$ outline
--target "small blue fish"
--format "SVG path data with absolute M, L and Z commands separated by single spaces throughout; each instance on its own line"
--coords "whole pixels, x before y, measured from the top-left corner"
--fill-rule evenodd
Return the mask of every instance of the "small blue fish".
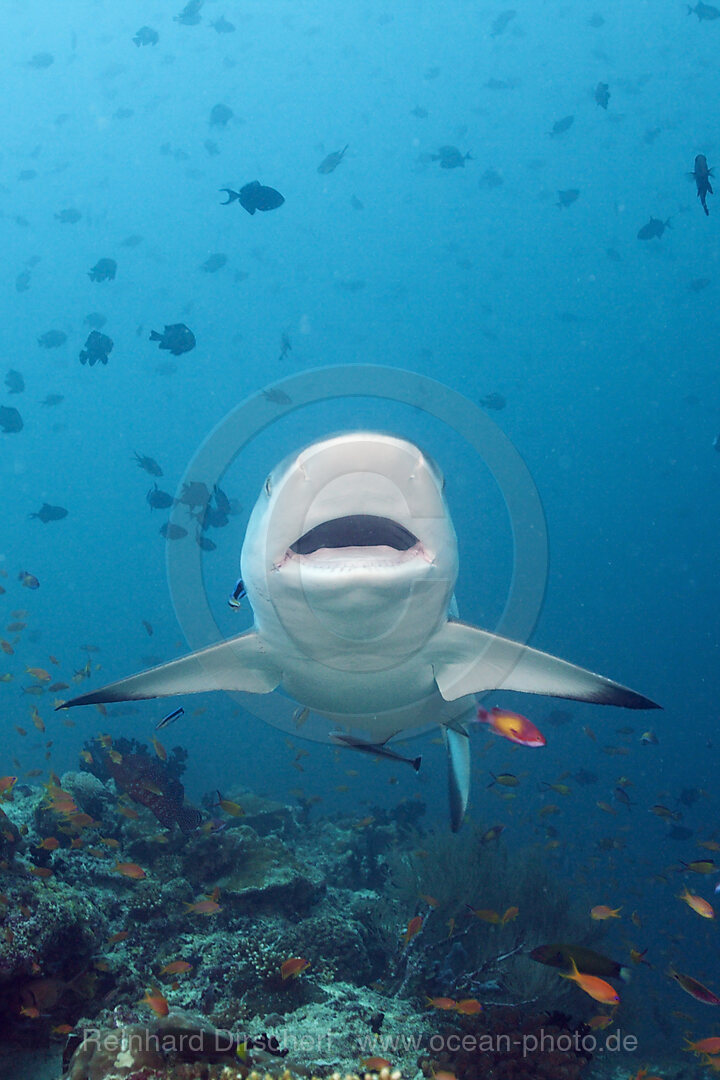
M 242 579 L 238 579 L 232 593 L 228 599 L 228 605 L 234 609 L 241 609 L 241 599 L 246 596 L 246 591 Z
M 161 719 L 156 725 L 156 731 L 168 726 L 184 714 L 184 707 L 179 707 Z

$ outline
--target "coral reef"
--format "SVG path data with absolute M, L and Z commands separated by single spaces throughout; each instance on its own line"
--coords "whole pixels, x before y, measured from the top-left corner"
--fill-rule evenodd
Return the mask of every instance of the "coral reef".
M 365 817 L 314 818 L 305 804 L 294 807 L 235 789 L 201 803 L 210 816 L 185 834 L 169 816 L 161 830 L 155 803 L 129 797 L 128 779 L 178 807 L 182 755 L 175 755 L 169 779 L 147 765 L 151 755 L 139 743 L 127 743 L 114 761 L 105 742 L 86 751 L 95 766 L 53 777 L 40 787 L 19 786 L 5 806 L 9 849 L 0 872 L 0 1001 L 8 1040 L 35 1047 L 72 1039 L 71 1080 L 159 1080 L 246 1076 L 253 1064 L 275 1076 L 289 1066 L 292 1076 L 359 1070 L 367 1059 L 410 1076 L 431 1057 L 428 1040 L 448 1029 L 448 1014 L 426 1008 L 429 994 L 476 998 L 487 1008 L 480 1016 L 454 1015 L 455 1031 L 498 1030 L 535 1023 L 531 1015 L 489 1005 L 538 1001 L 533 1010 L 554 1002 L 568 987 L 553 970 L 531 962 L 523 953 L 539 942 L 567 937 L 584 940 L 568 899 L 536 856 L 509 856 L 501 840 L 488 844 L 485 833 L 471 828 L 457 838 L 421 831 L 422 806 L 414 801 Z M 196 1031 L 270 1034 L 289 1057 L 268 1060 L 213 1059 L 203 1044 L 204 1059 L 170 1055 L 149 1045 L 133 1060 L 77 1050 L 78 1038 L 90 1028 L 115 1032 L 158 1032 L 182 1021 Z M 519 906 L 520 918 L 489 926 L 467 908 Z M 458 1080 L 475 1080 L 472 1060 L 441 1059 L 436 1066 L 455 1070 Z M 282 971 L 289 958 L 297 958 L 295 975 Z M 567 1061 L 557 1075 L 575 1080 Z M 409 921 L 420 915 L 415 932 L 408 934 Z M 548 1076 L 539 1065 L 527 1075 Z

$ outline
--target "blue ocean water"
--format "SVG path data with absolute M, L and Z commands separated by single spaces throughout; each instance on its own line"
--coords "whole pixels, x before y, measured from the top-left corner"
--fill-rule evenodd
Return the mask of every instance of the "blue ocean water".
M 24 428 L 0 437 L 3 508 L 0 547 L 3 623 L 26 622 L 25 630 L 1 633 L 15 651 L 1 662 L 5 772 L 76 768 L 81 745 L 100 731 L 148 740 L 165 706 L 143 702 L 134 713 L 101 719 L 94 709 L 55 715 L 51 699 L 23 694 L 26 666 L 49 667 L 77 693 L 182 653 L 187 646 L 171 604 L 161 526 L 168 518 L 145 501 L 155 479 L 136 466 L 135 452 L 158 460 L 160 487 L 173 495 L 202 442 L 237 404 L 288 376 L 331 365 L 378 364 L 436 379 L 474 402 L 501 394 L 487 412 L 526 463 L 543 504 L 550 554 L 546 591 L 531 644 L 632 686 L 664 707 L 651 715 L 503 694 L 485 700 L 527 714 L 548 737 L 544 751 L 518 750 L 478 732 L 470 815 L 477 823 L 505 823 L 507 843 L 546 845 L 559 879 L 595 902 L 623 908 L 624 921 L 610 936 L 615 953 L 648 946 L 654 970 L 640 969 L 648 1030 L 669 1026 L 676 1047 L 686 1022 L 671 1013 L 703 1010 L 665 977 L 668 964 L 720 988 L 709 926 L 676 901 L 683 884 L 711 900 L 716 876 L 682 875 L 678 862 L 713 855 L 696 843 L 717 840 L 716 729 L 718 695 L 717 578 L 717 220 L 714 199 L 704 216 L 690 174 L 696 154 L 717 154 L 716 59 L 720 22 L 678 3 L 600 2 L 492 5 L 401 0 L 355 3 L 206 0 L 189 26 L 166 4 L 17 0 L 6 3 L 0 205 L 3 242 L 3 367 L 23 374 L 23 392 L 2 386 L 1 406 L 20 410 Z M 364 427 L 390 430 L 421 445 L 440 465 L 459 542 L 458 600 L 463 618 L 491 630 L 501 617 L 513 571 L 513 537 L 505 500 L 477 449 L 444 422 L 390 399 L 321 400 L 268 426 L 228 468 L 221 485 L 243 510 L 207 535 L 218 547 L 202 555 L 208 598 L 225 635 L 250 626 L 250 613 L 227 610 L 248 515 L 269 470 L 286 454 L 335 431 Z M 425 738 L 420 776 L 268 728 L 223 694 L 188 700 L 171 737 L 188 749 L 187 794 L 244 787 L 281 799 L 321 796 L 316 813 L 359 812 L 418 796 L 428 805 L 427 820 L 447 827 L 443 748 Z M 281 208 L 251 216 L 219 194 L 257 179 L 284 194 Z M 114 346 L 106 365 L 80 365 L 91 313 L 100 313 Z M 192 328 L 197 347 L 174 359 L 149 340 L 149 332 L 177 322 Z M 522 776 L 512 803 L 489 784 L 490 770 Z M 117 260 L 116 279 L 94 283 L 87 273 L 102 257 Z M 67 518 L 46 523 L 31 517 L 44 503 L 67 508 Z M 658 239 L 637 239 L 650 217 L 671 224 Z M 443 169 L 437 151 L 449 145 L 471 158 Z M 537 813 L 549 800 L 561 804 L 550 835 Z M 157 45 L 135 45 L 132 37 L 144 24 L 158 30 Z M 349 144 L 335 171 L 318 173 L 320 162 Z M 17 575 L 26 569 L 41 581 L 37 591 L 23 589 Z M 51 329 L 67 336 L 56 349 L 37 343 Z M 218 103 L 234 114 L 225 125 L 209 122 Z M 201 268 L 217 252 L 228 259 L 215 273 Z M 606 110 L 593 97 L 601 81 L 610 87 Z M 541 788 L 540 782 L 569 784 L 569 797 Z M 683 817 L 672 822 L 650 812 L 658 804 Z M 571 777 L 581 767 L 598 775 L 586 786 Z M 90 658 L 92 682 L 71 680 Z M 28 719 L 33 705 L 44 719 L 44 735 Z M 568 188 L 580 191 L 570 206 L 556 205 Z M 683 841 L 671 837 L 672 824 L 692 830 Z M 553 136 L 552 125 L 568 116 L 573 124 Z M 659 743 L 640 743 L 649 727 Z

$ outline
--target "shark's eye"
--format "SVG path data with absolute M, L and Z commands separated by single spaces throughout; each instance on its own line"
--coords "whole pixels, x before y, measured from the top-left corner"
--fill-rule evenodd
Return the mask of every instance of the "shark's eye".
M 272 484 L 271 479 L 272 478 L 268 477 L 265 482 L 264 488 L 268 498 L 271 494 L 272 490 Z

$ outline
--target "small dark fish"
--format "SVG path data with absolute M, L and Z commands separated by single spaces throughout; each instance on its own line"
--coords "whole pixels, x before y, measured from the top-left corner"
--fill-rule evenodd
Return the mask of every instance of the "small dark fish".
M 330 737 L 348 747 L 377 756 L 409 764 L 418 773 L 421 763 L 421 755 L 411 759 L 400 754 L 383 744 L 375 744 L 342 732 L 331 732 Z
M 196 533 L 196 543 L 201 550 L 208 551 L 212 551 L 217 550 L 217 545 L 212 540 L 207 537 L 204 537 L 198 530 Z
M 504 180 L 501 174 L 493 168 L 488 168 L 483 174 L 479 181 L 478 186 L 482 189 L 492 190 L 497 188 L 503 184 Z
M 13 407 L 0 406 L 0 428 L 4 434 L 20 432 L 24 426 L 22 418 L 18 410 Z
M 292 345 L 288 335 L 286 332 L 282 332 L 281 336 L 280 351 L 278 360 L 284 360 L 292 350 Z
M 676 825 L 671 825 L 667 831 L 667 835 L 672 839 L 678 841 L 684 841 L 690 839 L 694 835 L 692 830 L 684 826 Z
M 237 199 L 250 215 L 254 215 L 256 211 L 268 211 L 278 208 L 284 203 L 285 199 L 277 190 L 261 184 L 256 180 L 244 185 L 238 193 L 230 189 L 219 189 L 228 194 L 228 199 L 221 205 L 228 205 Z
M 358 210 L 364 210 L 364 205 L 361 200 L 354 195 L 351 195 L 351 205 L 353 209 Z
M 94 329 L 100 330 L 107 324 L 107 317 L 99 313 L 94 312 L 87 315 L 84 320 L 84 323 Z
M 233 590 L 233 591 L 228 599 L 228 605 L 234 609 L 240 609 L 242 600 L 246 595 L 245 587 L 242 579 L 238 579 Z
M 347 279 L 337 281 L 336 284 L 338 288 L 345 292 L 354 293 L 361 291 L 365 288 L 366 284 L 365 279 Z
M 217 253 L 209 256 L 200 268 L 207 273 L 214 273 L 226 265 L 228 259 L 226 255 L 221 253 Z
M 131 234 L 122 241 L 120 246 L 130 248 L 134 248 L 138 246 L 142 242 L 143 238 L 140 234 Z
M 152 625 L 146 620 L 142 620 L 142 624 L 148 636 L 153 636 L 154 631 Z
M 38 512 L 29 514 L 29 518 L 36 518 L 40 520 L 44 523 L 61 520 L 68 516 L 68 510 L 62 507 L 44 503 Z
M 697 190 L 697 195 L 700 201 L 706 216 L 709 216 L 709 210 L 707 206 L 706 199 L 708 194 L 715 194 L 709 180 L 713 175 L 713 169 L 708 167 L 706 156 L 702 154 L 698 154 L 695 159 L 694 168 L 692 175 L 695 179 Z
M 503 395 L 496 392 L 493 392 L 480 399 L 479 404 L 484 408 L 494 410 L 501 410 L 505 408 L 507 403 Z
M 112 258 L 102 258 L 96 264 L 88 273 L 91 281 L 98 282 L 115 279 L 117 270 L 117 263 Z
M 154 29 L 147 26 L 142 26 L 136 33 L 132 39 L 136 47 L 151 45 L 154 46 L 159 42 L 159 33 Z
M 586 947 L 569 944 L 549 944 L 538 946 L 527 954 L 533 960 L 543 964 L 561 969 L 571 970 L 573 960 L 577 966 L 584 974 L 629 980 L 629 970 L 613 960 Z
M 231 502 L 223 490 L 216 485 L 213 486 L 213 496 L 217 509 L 222 513 L 226 515 L 231 515 L 233 511 Z
M 637 239 L 644 241 L 654 238 L 661 238 L 666 228 L 670 228 L 670 218 L 663 222 L 662 220 L 651 217 L 646 225 L 645 225 L 637 232 Z
M 189 507 L 192 512 L 197 508 L 204 509 L 210 501 L 210 493 L 207 487 L 203 482 L 195 481 L 189 482 L 184 482 L 181 495 L 179 501 L 183 504 Z
M 227 515 L 216 507 L 212 506 L 208 501 L 201 514 L 198 514 L 198 519 L 201 523 L 202 530 L 205 531 L 210 528 L 221 528 L 229 525 L 229 519 Z
M 516 17 L 517 13 L 514 9 L 510 9 L 498 14 L 492 22 L 491 31 L 491 36 L 496 37 L 500 35 L 504 32 L 511 21 Z
M 548 134 L 552 137 L 567 132 L 574 122 L 574 115 L 570 115 L 554 122 L 551 130 Z
M 235 32 L 236 26 L 230 22 L 223 16 L 211 23 L 211 25 L 219 34 Z
M 155 459 L 145 455 L 141 455 L 135 450 L 135 461 L 138 466 L 153 476 L 159 477 L 163 476 L 163 471 L 162 469 Z
M 209 118 L 209 122 L 210 126 L 214 126 L 225 127 L 234 115 L 233 110 L 225 104 L 219 103 L 212 107 Z
M 690 788 L 682 788 L 679 798 L 683 805 L 689 807 L 695 804 L 701 797 L 702 791 L 695 787 Z
M 167 522 L 159 530 L 162 536 L 169 540 L 178 540 L 183 538 L 188 535 L 187 530 L 173 523 Z
M 695 13 L 699 21 L 711 21 L 720 17 L 720 10 L 713 6 L 705 3 L 700 0 L 694 8 L 687 4 L 688 14 Z
M 578 198 L 580 193 L 579 189 L 566 189 L 558 191 L 558 201 L 556 204 L 559 208 L 568 207 L 574 203 Z
M 67 340 L 67 334 L 58 330 L 50 330 L 41 335 L 37 340 L 39 345 L 48 349 L 61 347 Z
M 199 13 L 205 0 L 188 0 L 185 6 L 179 14 L 172 18 L 180 24 L 190 26 L 199 24 L 201 20 Z
M 179 707 L 162 718 L 156 725 L 156 731 L 168 726 L 184 714 L 184 707 Z
M 151 330 L 149 340 L 159 342 L 159 349 L 170 351 L 172 355 L 178 356 L 190 351 L 196 346 L 196 340 L 194 334 L 185 324 L 171 324 L 165 326 L 162 334 Z
M 61 403 L 64 399 L 64 395 L 55 394 L 51 394 L 46 396 L 46 398 L 40 403 L 44 406 L 52 407 L 57 405 Z
M 14 370 L 9 370 L 4 381 L 7 389 L 10 394 L 15 394 L 23 392 L 25 389 L 25 383 L 23 375 L 19 372 Z
M 575 771 L 572 775 L 572 779 L 579 784 L 585 786 L 595 784 L 598 780 L 598 775 L 592 771 L 582 768 Z
M 40 583 L 36 576 L 25 570 L 23 570 L 18 575 L 18 579 L 22 584 L 25 587 L 31 590 L 36 590 L 40 587 Z
M 17 292 L 23 292 L 29 290 L 31 279 L 31 275 L 29 270 L 24 270 L 16 277 L 15 286 Z
M 291 398 L 283 391 L 276 388 L 262 390 L 263 396 L 268 402 L 279 405 L 286 405 L 291 404 Z
M 417 106 L 412 109 L 410 114 L 417 118 L 424 119 L 428 117 L 428 111 L 425 107 Z
M 28 62 L 27 60 L 27 66 L 38 70 L 47 69 L 54 63 L 54 55 L 48 52 L 39 52 L 41 53 L 34 54 Z
M 691 281 L 688 286 L 689 290 L 698 293 L 705 289 L 711 282 L 711 279 L 707 278 L 698 278 Z
M 207 139 L 202 143 L 209 156 L 216 156 L 220 154 L 220 150 L 218 145 L 215 141 L 210 139 Z
M 603 16 L 598 13 L 594 13 L 587 21 L 588 25 L 594 28 L 600 28 L 605 24 L 605 20 Z
M 152 509 L 166 509 L 174 504 L 174 500 L 173 496 L 166 492 L 159 489 L 156 483 L 147 493 L 146 500 Z
M 62 223 L 74 224 L 80 221 L 82 217 L 82 213 L 75 208 L 66 208 L 55 214 L 55 219 Z
M 319 174 L 328 174 L 333 172 L 341 162 L 350 144 L 346 144 L 342 150 L 333 152 L 327 155 L 316 169 Z
M 604 109 L 607 109 L 610 97 L 609 88 L 608 84 L 600 81 L 595 88 L 594 97 L 596 104 Z
M 452 169 L 464 166 L 466 160 L 472 160 L 471 155 L 467 152 L 464 156 L 459 149 L 453 146 L 441 146 L 437 153 L 431 155 L 431 161 L 440 161 L 440 167 L 444 169 Z
M 98 361 L 107 366 L 109 354 L 112 351 L 114 344 L 111 338 L 97 330 L 92 330 L 88 336 L 83 349 L 78 356 L 82 365 L 88 363 L 92 368 Z
M 126 107 L 122 107 L 113 112 L 113 118 L 120 119 L 126 119 L 132 117 L 134 114 L 134 110 L 130 108 Z

